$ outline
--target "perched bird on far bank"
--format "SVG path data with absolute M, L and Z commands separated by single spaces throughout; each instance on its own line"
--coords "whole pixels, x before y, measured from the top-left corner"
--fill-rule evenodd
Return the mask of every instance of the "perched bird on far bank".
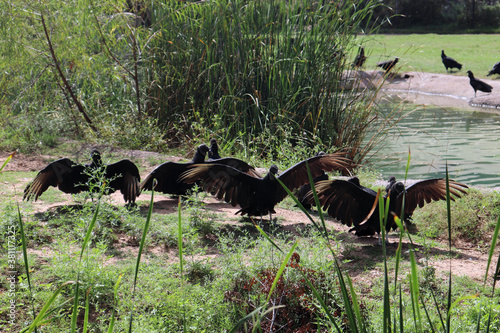
M 364 51 L 364 47 L 360 46 L 359 49 L 357 56 L 356 56 L 352 65 L 352 67 L 359 68 L 363 66 L 366 60 L 366 57 Z
M 496 62 L 498 63 L 495 63 L 493 67 L 489 72 L 487 75 L 488 76 L 490 76 L 494 74 L 499 74 L 500 76 L 500 62 Z
M 140 177 L 138 169 L 136 165 L 128 159 L 124 159 L 115 163 L 106 165 L 102 161 L 100 153 L 96 150 L 92 150 L 91 155 L 91 162 L 84 165 L 76 163 L 68 158 L 63 158 L 55 161 L 49 164 L 37 174 L 33 181 L 27 185 L 24 191 L 23 200 L 37 200 L 39 196 L 45 192 L 49 186 L 57 187 L 61 192 L 74 194 L 86 191 L 98 192 L 102 189 L 100 185 L 99 173 L 101 170 L 103 179 L 106 183 L 105 194 L 111 194 L 118 190 L 122 193 L 124 199 L 127 204 L 134 204 L 136 198 L 140 193 L 139 185 Z
M 462 65 L 452 58 L 445 55 L 444 51 L 443 49 L 441 55 L 442 61 L 448 73 L 448 69 L 451 69 L 456 68 L 461 71 Z
M 386 71 L 387 74 L 392 68 L 394 68 L 397 63 L 398 63 L 399 59 L 397 56 L 394 60 L 385 61 L 383 62 L 379 62 L 377 63 L 377 67 L 380 67 Z
M 480 80 L 475 78 L 473 74 L 469 69 L 467 72 L 470 80 L 470 84 L 474 90 L 475 94 L 475 98 L 476 96 L 477 90 L 488 93 L 492 92 L 493 87 L 483 81 Z

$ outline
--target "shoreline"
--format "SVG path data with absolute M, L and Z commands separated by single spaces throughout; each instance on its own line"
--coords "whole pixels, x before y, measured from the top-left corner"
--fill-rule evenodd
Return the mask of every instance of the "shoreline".
M 427 106 L 448 107 L 486 112 L 500 113 L 500 80 L 490 79 L 481 79 L 493 87 L 493 93 L 485 93 L 478 90 L 476 98 L 474 95 L 474 90 L 470 85 L 468 76 L 459 76 L 447 74 L 441 74 L 418 72 L 409 72 L 393 75 L 385 78 L 382 71 L 375 70 L 373 71 L 359 71 L 350 72 L 347 78 L 348 86 L 357 86 L 362 89 L 369 88 L 376 88 L 380 87 L 380 91 L 386 95 L 391 96 L 395 95 L 408 102 L 413 104 Z

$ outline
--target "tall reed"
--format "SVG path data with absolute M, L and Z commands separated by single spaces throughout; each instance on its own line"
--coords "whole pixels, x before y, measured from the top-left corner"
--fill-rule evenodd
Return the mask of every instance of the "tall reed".
M 176 135 L 196 132 L 196 127 L 213 132 L 228 141 L 238 139 L 246 144 L 253 143 L 259 148 L 266 148 L 266 140 L 273 136 L 278 141 L 285 138 L 307 144 L 321 142 L 330 147 L 352 147 L 355 151 L 359 149 L 369 127 L 379 124 L 380 120 L 374 111 L 374 90 L 345 89 L 345 72 L 351 70 L 352 57 L 357 48 L 355 37 L 378 2 L 368 1 L 358 4 L 353 1 L 313 3 L 304 0 L 288 1 L 268 1 L 219 0 L 203 2 L 169 2 L 156 6 L 153 29 L 159 29 L 148 45 L 147 61 L 150 68 L 147 81 L 151 83 L 147 93 L 150 99 L 149 113 Z

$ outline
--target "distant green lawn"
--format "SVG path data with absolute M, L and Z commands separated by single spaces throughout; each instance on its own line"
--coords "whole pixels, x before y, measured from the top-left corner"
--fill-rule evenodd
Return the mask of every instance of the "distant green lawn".
M 446 55 L 453 58 L 463 65 L 462 69 L 453 75 L 467 76 L 466 71 L 471 70 L 476 77 L 484 78 L 495 63 L 500 61 L 500 34 L 458 35 L 418 34 L 408 35 L 382 35 L 362 36 L 358 37 L 359 43 L 365 46 L 365 51 L 367 58 L 364 68 L 366 70 L 375 69 L 378 62 L 400 57 L 400 71 L 412 71 L 438 73 L 447 73 L 441 59 L 441 50 L 445 51 Z

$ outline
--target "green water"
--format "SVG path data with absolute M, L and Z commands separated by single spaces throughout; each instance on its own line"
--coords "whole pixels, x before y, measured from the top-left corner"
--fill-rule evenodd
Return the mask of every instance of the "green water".
M 448 166 L 450 178 L 471 185 L 493 187 L 500 187 L 500 113 L 486 112 L 449 110 L 441 108 L 422 108 L 413 111 L 398 123 L 397 130 L 393 130 L 385 145 L 377 155 L 380 159 L 374 163 L 376 168 L 381 171 L 385 180 L 393 174 L 398 179 L 403 179 L 409 150 L 411 150 L 411 161 L 408 179 L 419 179 L 439 177 L 445 177 L 446 162 Z

